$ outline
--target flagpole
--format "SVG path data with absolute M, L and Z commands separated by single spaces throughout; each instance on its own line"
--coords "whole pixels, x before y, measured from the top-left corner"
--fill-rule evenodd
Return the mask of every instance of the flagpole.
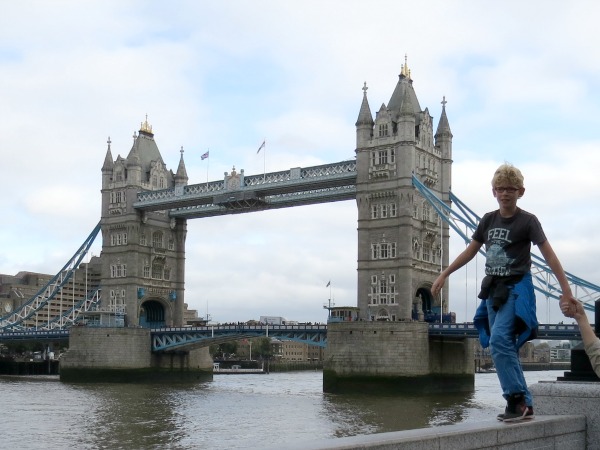
M 267 181 L 266 180 L 266 140 L 265 138 L 263 141 L 265 143 L 264 147 L 263 158 L 263 182 Z
M 206 184 L 207 188 L 206 190 L 208 194 L 209 173 L 209 168 L 210 158 L 210 154 L 209 154 L 207 164 L 207 182 Z M 207 153 L 209 153 L 209 148 L 207 149 Z

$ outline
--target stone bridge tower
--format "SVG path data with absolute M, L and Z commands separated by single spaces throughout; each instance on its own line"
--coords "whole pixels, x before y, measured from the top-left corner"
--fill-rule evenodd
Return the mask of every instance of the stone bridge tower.
M 170 218 L 167 211 L 140 212 L 133 208 L 139 191 L 183 188 L 188 182 L 182 151 L 177 173 L 167 169 L 154 139 L 152 129 L 147 120 L 141 124 L 139 133 L 133 135 L 133 144 L 126 159 L 119 156 L 114 161 L 112 157 L 110 137 L 104 163 L 102 167 L 102 212 L 101 216 L 102 248 L 102 284 L 101 310 L 116 314 L 117 321 L 123 318 L 126 326 L 158 327 L 183 325 L 184 295 L 186 220 Z
M 398 82 L 387 106 L 382 103 L 373 120 L 367 97 L 367 87 L 365 82 L 362 104 L 356 124 L 357 192 L 358 220 L 358 305 L 361 318 L 366 320 L 403 321 L 416 317 L 422 320 L 424 314 L 448 313 L 447 301 L 432 298 L 430 287 L 442 268 L 448 265 L 449 230 L 447 225 L 412 185 L 413 174 L 447 203 L 451 184 L 452 138 L 443 100 L 441 115 L 434 135 L 433 120 L 428 109 L 422 110 L 415 92 L 410 72 L 405 61 Z

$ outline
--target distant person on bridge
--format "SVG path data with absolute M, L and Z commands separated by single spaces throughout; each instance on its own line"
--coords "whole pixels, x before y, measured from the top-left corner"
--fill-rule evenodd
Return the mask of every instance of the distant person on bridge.
M 581 302 L 573 299 L 568 303 L 561 303 L 561 310 L 566 317 L 573 318 L 577 321 L 582 338 L 586 354 L 587 354 L 591 363 L 593 369 L 597 376 L 600 377 L 600 340 L 596 335 L 594 330 L 591 326 Z
M 509 164 L 503 164 L 496 171 L 492 179 L 492 192 L 500 208 L 483 216 L 467 248 L 435 279 L 431 290 L 434 296 L 440 293 L 448 276 L 472 260 L 484 243 L 486 251 L 485 276 L 478 296 L 482 301 L 475 314 L 474 323 L 478 330 L 482 348 L 491 347 L 491 354 L 507 405 L 504 413 L 497 416 L 500 421 L 511 422 L 534 417 L 532 396 L 527 386 L 519 359 L 518 350 L 526 341 L 535 339 L 537 331 L 536 303 L 531 273 L 531 244 L 537 245 L 546 262 L 556 277 L 562 290 L 561 305 L 568 303 L 573 296 L 562 266 L 546 237 L 536 216 L 517 207 L 517 200 L 525 194 L 524 177 L 519 169 Z

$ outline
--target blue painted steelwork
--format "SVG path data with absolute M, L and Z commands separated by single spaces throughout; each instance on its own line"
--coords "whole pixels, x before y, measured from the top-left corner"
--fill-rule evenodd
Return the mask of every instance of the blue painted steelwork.
M 577 324 L 539 324 L 537 339 L 558 340 L 581 340 L 580 330 Z M 444 336 L 449 337 L 454 336 L 467 337 L 478 338 L 478 332 L 473 323 L 461 323 L 447 324 L 433 323 L 429 325 L 429 335 L 434 336 Z
M 91 247 L 100 230 L 100 223 L 98 223 L 84 242 L 58 274 L 57 274 L 29 300 L 11 313 L 10 314 L 0 318 L 0 331 L 10 331 L 25 330 L 23 323 L 24 320 L 28 319 L 48 305 L 60 290 L 71 278 L 74 272 L 79 266 Z M 65 312 L 62 317 L 52 321 L 41 328 L 55 328 L 73 324 L 78 316 L 75 312 L 79 312 L 82 307 L 89 309 L 98 301 L 99 297 L 96 291 L 89 294 L 87 299 L 81 300 L 75 307 Z
M 290 340 L 326 348 L 327 338 L 327 325 L 322 324 L 310 325 L 242 325 L 221 325 L 197 327 L 181 327 L 159 328 L 151 329 L 152 350 L 158 352 L 175 351 L 221 343 L 229 341 L 263 336 L 276 338 L 282 340 Z M 429 335 L 434 336 L 477 338 L 478 334 L 472 323 L 430 323 L 429 328 Z M 580 331 L 578 325 L 558 324 L 540 324 L 537 338 L 551 340 L 581 340 Z M 58 339 L 69 338 L 69 329 L 47 330 L 8 331 L 0 332 L 0 341 L 35 339 Z
M 152 329 L 152 351 L 170 351 L 202 346 L 234 340 L 264 336 L 285 340 L 291 340 L 321 347 L 326 347 L 326 339 L 327 325 L 253 325 L 240 324 L 236 325 L 227 325 L 192 327 L 180 327 Z
M 450 191 L 450 201 L 457 207 L 454 209 L 437 197 L 435 193 L 429 189 L 413 175 L 413 184 L 419 192 L 434 208 L 439 216 L 468 244 L 472 239 L 461 229 L 460 224 L 466 226 L 472 233 L 481 219 Z M 558 281 L 542 257 L 532 253 L 532 274 L 534 285 L 534 289 L 541 293 L 548 298 L 559 299 L 562 293 Z M 600 286 L 582 279 L 566 271 L 567 278 L 575 296 L 582 301 L 586 310 L 595 311 L 595 300 L 600 299 Z M 485 256 L 483 248 L 480 253 Z

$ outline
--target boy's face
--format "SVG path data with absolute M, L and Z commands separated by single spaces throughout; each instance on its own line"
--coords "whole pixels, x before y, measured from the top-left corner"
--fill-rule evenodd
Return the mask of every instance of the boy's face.
M 498 183 L 493 189 L 493 195 L 497 200 L 500 207 L 504 209 L 511 209 L 516 207 L 517 200 L 522 197 L 525 191 L 525 188 L 519 188 L 511 185 L 507 183 Z

